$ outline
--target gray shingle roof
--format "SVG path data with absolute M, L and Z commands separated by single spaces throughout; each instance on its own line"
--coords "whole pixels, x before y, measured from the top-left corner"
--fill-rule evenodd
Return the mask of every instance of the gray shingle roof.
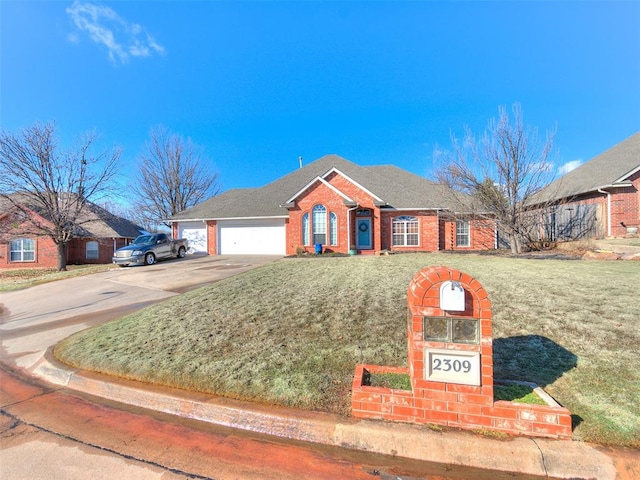
M 122 217 L 113 214 L 101 207 L 90 202 L 86 204 L 86 209 L 78 220 L 79 225 L 77 236 L 96 238 L 134 238 L 140 234 L 141 227 Z M 16 194 L 12 194 L 12 200 L 0 196 L 0 214 L 12 208 L 14 201 L 22 204 L 33 211 L 40 210 L 35 206 L 29 204 L 34 202 L 28 195 Z
M 88 237 L 97 238 L 134 238 L 140 234 L 141 227 L 130 221 L 122 217 L 113 214 L 103 208 L 91 203 L 87 204 L 88 209 L 81 216 L 79 220 L 82 224 L 80 233 Z
M 433 182 L 391 165 L 367 167 L 360 166 L 337 155 L 327 155 L 260 188 L 230 190 L 205 201 L 172 217 L 171 221 L 213 219 L 262 217 L 271 216 L 288 216 L 288 211 L 283 205 L 305 186 L 335 168 L 379 198 L 390 207 L 400 209 L 418 208 L 423 209 L 454 209 L 452 195 L 448 195 L 448 187 Z
M 629 176 L 640 168 L 640 131 L 631 136 L 550 184 L 533 197 L 532 203 L 539 203 L 568 198 L 600 189 L 623 183 Z

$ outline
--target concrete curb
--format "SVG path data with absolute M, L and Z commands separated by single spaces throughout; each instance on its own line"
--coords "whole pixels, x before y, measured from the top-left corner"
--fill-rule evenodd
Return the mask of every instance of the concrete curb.
M 467 432 L 453 431 L 440 432 L 424 426 L 377 421 L 349 419 L 328 414 L 273 407 L 265 408 L 257 404 L 179 390 L 152 386 L 137 382 L 119 379 L 84 371 L 73 370 L 57 362 L 49 348 L 44 357 L 31 369 L 34 375 L 50 383 L 103 398 L 139 407 L 234 428 L 292 439 L 432 462 L 558 478 L 613 480 L 617 477 L 613 459 L 591 446 L 577 442 L 515 437 L 508 440 L 498 440 Z

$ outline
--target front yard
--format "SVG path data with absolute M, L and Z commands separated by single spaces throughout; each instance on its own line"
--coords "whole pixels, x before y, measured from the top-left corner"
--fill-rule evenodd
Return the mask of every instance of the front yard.
M 0 269 L 0 292 L 18 290 L 45 283 L 61 280 L 68 278 L 102 272 L 113 268 L 113 264 L 100 264 L 96 265 L 67 265 L 67 271 L 60 272 L 55 269 L 30 268 L 16 269 Z
M 80 333 L 62 342 L 56 349 L 56 356 L 67 364 L 132 379 L 249 400 L 349 415 L 350 386 L 357 363 L 406 366 L 406 288 L 413 275 L 427 265 L 446 265 L 472 274 L 485 286 L 493 305 L 495 378 L 537 382 L 575 415 L 574 439 L 618 445 L 640 446 L 640 305 L 640 265 L 636 262 L 521 259 L 486 255 L 458 255 L 437 253 L 368 257 L 284 259 L 182 295 L 110 323 Z

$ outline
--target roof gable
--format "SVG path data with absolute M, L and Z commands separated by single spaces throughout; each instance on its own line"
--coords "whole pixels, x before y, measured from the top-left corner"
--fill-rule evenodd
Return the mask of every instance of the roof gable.
M 457 210 L 453 203 L 453 196 L 445 185 L 435 183 L 392 165 L 368 167 L 363 167 L 331 153 L 260 188 L 242 189 L 234 189 L 213 197 L 172 217 L 170 221 L 193 220 L 207 220 L 231 218 L 288 217 L 288 207 L 306 190 L 317 182 L 325 183 L 347 201 L 354 202 L 344 193 L 339 191 L 327 181 L 326 177 L 334 173 L 340 175 L 372 197 L 379 206 L 400 209 L 448 209 Z
M 80 237 L 103 238 L 134 238 L 140 234 L 141 227 L 125 218 L 115 215 L 103 208 L 91 202 L 87 202 L 76 223 L 78 224 L 75 235 Z M 30 197 L 28 193 L 11 194 L 11 198 L 0 198 L 0 212 L 6 212 L 13 208 L 18 208 L 13 204 L 17 203 L 46 222 L 50 222 L 37 206 L 33 205 L 34 201 Z
M 317 177 L 311 181 L 302 188 L 297 192 L 289 199 L 284 204 L 290 204 L 300 197 L 301 195 L 315 184 L 320 183 L 324 185 L 333 191 L 339 196 L 343 198 L 347 202 L 354 203 L 354 200 L 349 197 L 325 179 L 326 175 L 322 177 Z
M 532 198 L 535 203 L 539 203 L 567 198 L 601 189 L 624 186 L 628 184 L 629 177 L 640 170 L 640 131 L 556 180 L 543 189 Z

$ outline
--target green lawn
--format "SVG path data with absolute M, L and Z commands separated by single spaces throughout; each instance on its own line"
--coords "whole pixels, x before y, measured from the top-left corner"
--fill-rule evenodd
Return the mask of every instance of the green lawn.
M 108 324 L 84 331 L 62 342 L 56 349 L 57 357 L 70 365 L 143 381 L 257 401 L 349 415 L 350 387 L 356 363 L 406 366 L 406 287 L 414 274 L 427 265 L 447 265 L 472 274 L 483 284 L 493 302 L 495 378 L 537 382 L 577 417 L 574 439 L 618 445 L 640 446 L 640 263 L 628 261 L 596 262 L 565 260 L 520 259 L 487 255 L 461 255 L 435 253 L 368 257 L 285 259 L 171 299 Z

